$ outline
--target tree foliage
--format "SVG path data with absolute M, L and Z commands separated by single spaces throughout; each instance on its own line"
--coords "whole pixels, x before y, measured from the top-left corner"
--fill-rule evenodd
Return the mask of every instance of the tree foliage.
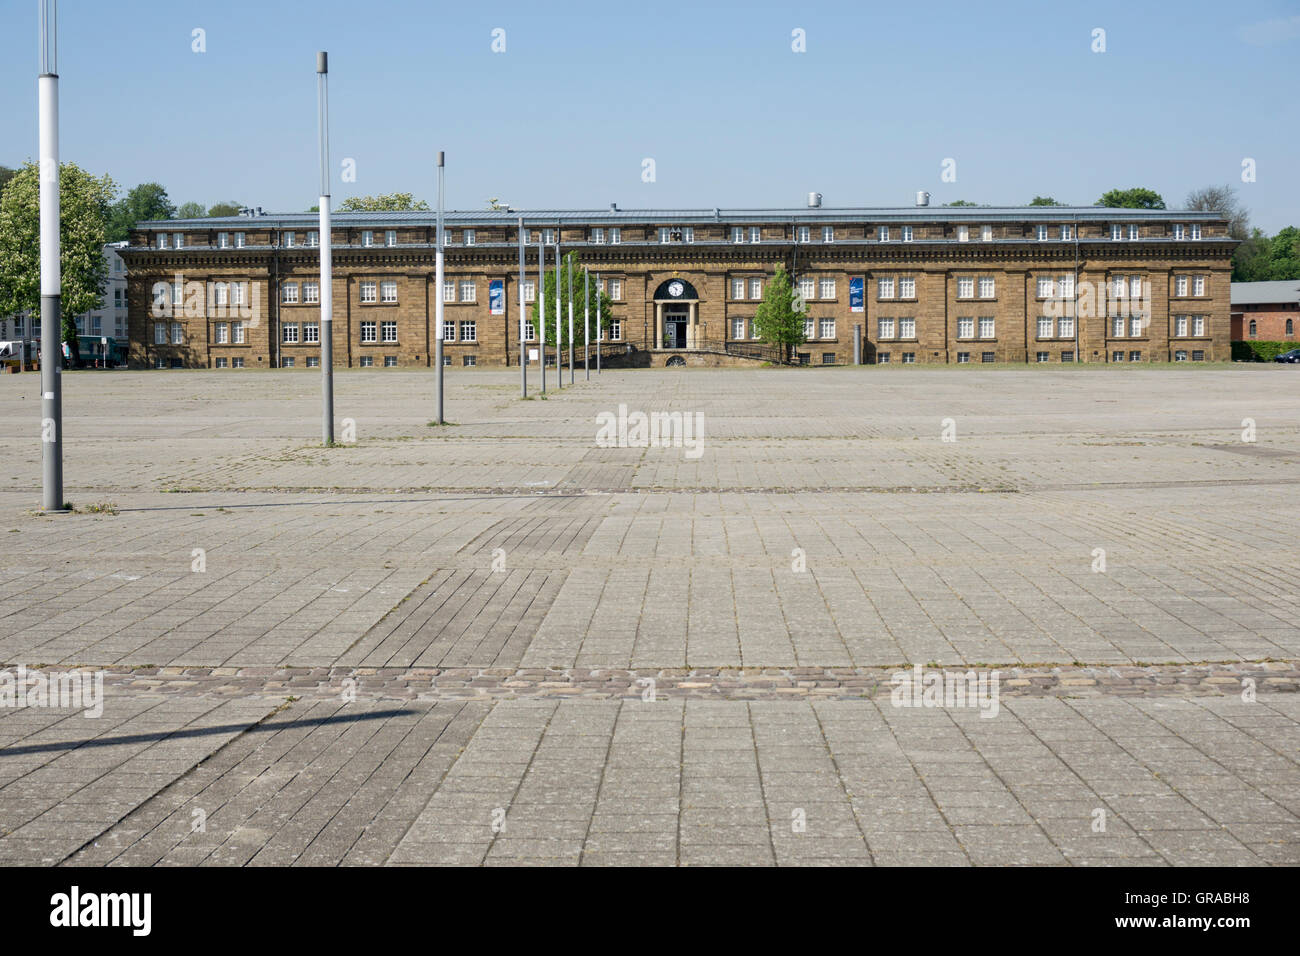
M 1241 240 L 1247 239 L 1249 234 L 1249 211 L 1241 205 L 1233 188 L 1227 185 L 1206 187 L 1190 192 L 1186 200 L 1186 208 L 1190 210 L 1214 211 L 1229 221 L 1229 237 Z
M 1235 250 L 1233 259 L 1234 267 L 1232 281 L 1300 280 L 1300 230 L 1292 225 L 1280 230 L 1276 236 L 1270 237 L 1257 228 L 1253 230 L 1250 236 Z
M 139 222 L 172 219 L 177 210 L 169 199 L 165 188 L 158 183 L 144 183 L 131 188 L 123 198 L 112 204 L 108 225 L 108 241 L 122 241 L 128 239 L 130 230 Z
M 1128 189 L 1112 189 L 1103 194 L 1094 205 L 1110 208 L 1158 209 L 1165 209 L 1166 205 L 1162 197 L 1154 191 L 1143 187 L 1136 187 Z
M 759 338 L 766 343 L 781 348 L 789 357 L 795 347 L 804 343 L 806 310 L 802 296 L 797 295 L 790 277 L 782 266 L 778 264 L 772 278 L 767 283 L 762 302 L 755 313 L 754 322 Z
M 60 223 L 62 339 L 68 344 L 75 361 L 78 354 L 75 317 L 99 307 L 108 272 L 103 249 L 116 186 L 108 175 L 96 178 L 71 162 L 60 165 Z M 26 163 L 0 193 L 0 315 L 26 311 L 37 317 L 40 313 L 39 167 L 35 163 Z
M 572 267 L 574 331 L 573 341 L 576 348 L 580 348 L 585 344 L 584 331 L 584 292 L 586 296 L 593 345 L 600 340 L 597 325 L 598 306 L 602 326 L 608 327 L 612 305 L 610 298 L 599 290 L 596 275 L 591 273 L 589 287 L 583 274 L 580 256 L 575 250 L 564 256 L 560 266 L 559 286 L 560 294 L 560 344 L 567 349 L 569 343 L 568 328 L 569 276 Z M 543 342 L 554 349 L 556 343 L 555 316 L 556 271 L 553 267 L 544 271 L 542 292 L 530 312 L 530 320 L 536 325 L 541 324 Z M 507 303 L 508 314 L 515 315 L 516 303 Z
M 219 202 L 208 208 L 207 217 L 224 217 L 237 216 L 243 205 L 236 201 L 230 201 L 228 202 Z
M 427 202 L 415 199 L 411 192 L 396 192 L 395 193 L 372 196 L 349 197 L 343 200 L 339 207 L 339 211 L 426 211 L 430 208 Z
M 176 214 L 176 218 L 181 219 L 194 219 L 206 217 L 207 213 L 206 208 L 200 203 L 191 201 L 182 204 L 177 209 Z
M 1036 196 L 1027 204 L 1030 206 L 1064 206 L 1068 204 L 1060 202 L 1052 197 L 1040 196 Z

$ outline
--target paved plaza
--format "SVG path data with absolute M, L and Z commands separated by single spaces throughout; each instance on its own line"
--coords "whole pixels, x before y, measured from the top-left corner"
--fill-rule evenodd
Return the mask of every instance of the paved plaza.
M 339 448 L 321 447 L 318 371 L 76 372 L 65 379 L 65 488 L 74 513 L 41 515 L 38 375 L 0 377 L 0 669 L 104 672 L 102 716 L 54 706 L 0 707 L 0 864 L 87 864 L 1293 864 L 1300 863 L 1300 499 L 1300 373 L 1286 366 L 724 369 L 606 371 L 520 398 L 518 371 L 448 370 L 445 426 L 434 425 L 433 371 L 378 369 L 336 373 Z M 998 673 L 998 706 L 895 706 L 894 675 L 922 671 Z M 598 416 L 699 414 L 700 444 L 598 441 Z

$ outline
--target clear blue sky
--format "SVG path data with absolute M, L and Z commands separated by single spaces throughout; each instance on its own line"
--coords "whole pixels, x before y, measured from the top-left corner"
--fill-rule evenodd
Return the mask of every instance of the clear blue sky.
M 821 191 L 827 205 L 908 205 L 917 189 L 929 189 L 934 200 L 1020 205 L 1039 193 L 1086 205 L 1110 187 L 1149 186 L 1177 207 L 1192 187 L 1230 183 L 1266 231 L 1300 223 L 1300 128 L 1296 91 L 1300 68 L 1300 2 L 970 2 L 670 2 L 434 3 L 427 0 L 225 0 L 221 2 L 64 0 L 59 6 L 63 157 L 128 186 L 151 179 L 166 185 L 173 202 L 235 200 L 277 211 L 305 210 L 317 200 L 314 51 L 331 53 L 333 196 L 409 190 L 433 203 L 435 150 L 448 152 L 448 208 L 482 208 L 490 196 L 519 207 L 799 206 L 808 190 Z M 36 0 L 0 0 L 0 164 L 13 165 L 36 154 Z M 337 179 L 344 157 L 357 160 L 355 185 Z M 1257 160 L 1257 183 L 1241 183 L 1242 158 Z M 957 159 L 957 183 L 940 182 L 941 162 Z M 191 52 L 191 30 L 205 29 L 207 53 Z M 1093 28 L 1106 29 L 1106 53 L 1090 51 Z M 807 53 L 790 50 L 794 28 L 806 30 Z M 656 182 L 640 181 L 645 157 L 656 160 Z M 506 53 L 491 52 L 492 32 L 506 30 Z

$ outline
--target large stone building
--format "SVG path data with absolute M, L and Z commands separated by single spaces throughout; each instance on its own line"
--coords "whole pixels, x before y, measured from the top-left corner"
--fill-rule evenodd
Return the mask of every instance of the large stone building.
M 854 363 L 1121 362 L 1228 361 L 1231 240 L 1224 219 L 1211 212 L 1065 207 L 826 208 L 812 206 L 784 209 L 539 211 L 494 210 L 447 213 L 445 288 L 434 289 L 435 217 L 429 212 L 345 213 L 334 216 L 334 357 L 338 366 L 419 367 L 433 363 L 436 295 L 445 297 L 445 363 L 453 367 L 518 364 L 518 218 L 523 215 L 526 244 L 525 300 L 533 301 L 540 241 L 553 269 L 555 242 L 600 276 L 613 305 L 605 346 L 635 365 L 708 364 L 768 357 L 754 334 L 753 317 L 776 267 L 789 271 L 806 303 L 806 343 L 796 350 L 798 361 L 813 365 Z M 124 254 L 128 267 L 133 367 L 300 368 L 319 366 L 319 253 L 315 213 L 139 223 Z M 861 355 L 854 355 L 854 331 L 862 327 Z

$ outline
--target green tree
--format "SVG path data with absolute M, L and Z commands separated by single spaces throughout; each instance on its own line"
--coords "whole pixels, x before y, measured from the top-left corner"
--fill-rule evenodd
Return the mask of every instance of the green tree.
M 949 207 L 975 207 L 980 204 L 974 202 L 965 200 L 963 199 L 944 204 Z
M 60 165 L 61 320 L 63 341 L 68 344 L 74 363 L 80 364 L 75 317 L 100 306 L 108 270 L 103 251 L 109 214 L 117 188 L 108 174 L 98 179 L 71 162 Z M 26 163 L 9 182 L 0 196 L 0 315 L 24 311 L 40 316 L 39 168 L 35 163 Z
M 1102 195 L 1094 205 L 1110 208 L 1165 209 L 1166 205 L 1162 197 L 1152 190 L 1140 187 L 1136 187 L 1126 190 L 1112 189 Z
M 207 216 L 207 212 L 205 208 L 201 203 L 190 201 L 179 206 L 176 212 L 176 218 L 181 219 L 192 219 L 203 218 Z
M 234 201 L 228 202 L 219 202 L 208 208 L 207 217 L 224 217 L 237 216 L 242 207 L 241 203 Z
M 396 193 L 373 196 L 349 197 L 342 202 L 338 208 L 342 211 L 426 211 L 430 208 L 424 200 L 415 200 L 411 192 L 396 192 Z
M 577 349 L 584 347 L 584 292 L 589 288 L 587 303 L 593 345 L 599 341 L 599 331 L 597 327 L 598 302 L 602 327 L 608 327 L 613 302 L 599 289 L 595 274 L 591 274 L 589 286 L 583 276 L 580 255 L 574 251 L 565 255 L 560 267 L 559 285 L 560 295 L 560 345 L 567 349 L 569 342 L 568 327 L 569 275 L 572 268 L 574 331 L 574 344 Z M 544 272 L 542 294 L 531 309 L 530 318 L 536 327 L 540 322 L 543 340 L 551 349 L 556 346 L 555 321 L 556 272 L 553 268 Z M 516 303 L 507 303 L 508 315 L 515 316 Z
M 6 166 L 0 166 L 0 192 L 2 192 L 5 185 L 17 174 L 17 170 L 11 168 Z
M 1051 197 L 1040 196 L 1036 196 L 1027 204 L 1030 206 L 1064 206 L 1068 204 L 1060 202 Z
M 762 302 L 756 310 L 754 322 L 759 338 L 768 344 L 781 348 L 788 358 L 793 353 L 793 349 L 805 341 L 805 320 L 806 310 L 803 298 L 796 293 L 789 275 L 782 266 L 778 265 L 771 280 L 767 283 Z
M 121 199 L 112 205 L 108 225 L 108 241 L 122 241 L 128 239 L 130 230 L 140 221 L 164 220 L 173 218 L 176 211 L 169 199 L 165 188 L 156 183 L 143 183 L 134 187 Z
M 1233 260 L 1234 266 L 1233 281 L 1300 280 L 1300 229 L 1291 226 L 1281 229 L 1275 237 L 1269 237 L 1256 227 L 1250 236 L 1235 250 Z

